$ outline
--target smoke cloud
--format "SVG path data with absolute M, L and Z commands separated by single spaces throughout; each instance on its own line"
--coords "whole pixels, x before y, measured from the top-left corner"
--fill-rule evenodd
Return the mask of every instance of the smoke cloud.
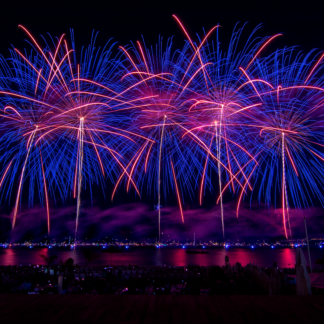
M 129 203 L 107 209 L 96 207 L 83 206 L 79 221 L 78 236 L 80 240 L 94 241 L 104 239 L 113 239 L 133 241 L 155 241 L 158 235 L 157 211 L 153 209 L 149 205 L 142 203 Z M 284 239 L 281 209 L 266 209 L 258 204 L 252 207 L 242 206 L 237 219 L 236 214 L 236 204 L 227 202 L 224 206 L 225 228 L 225 237 L 232 241 L 269 240 Z M 204 241 L 211 240 L 222 241 L 222 231 L 219 206 L 215 206 L 211 208 L 194 208 L 184 211 L 185 222 L 182 223 L 179 210 L 175 207 L 168 207 L 162 208 L 161 224 L 162 240 L 192 241 L 195 232 L 196 241 Z M 46 212 L 44 208 L 37 207 L 21 212 L 18 216 L 15 229 L 11 230 L 11 216 L 6 214 L 0 215 L 0 240 L 15 242 L 32 238 L 36 241 L 44 240 L 47 233 Z M 305 231 L 303 218 L 306 216 L 309 236 L 314 237 L 323 236 L 324 220 L 324 212 L 320 207 L 307 210 L 290 210 L 290 220 L 293 238 L 305 238 Z M 69 236 L 74 237 L 76 206 L 69 206 L 64 208 L 51 209 L 51 229 L 50 238 L 60 241 Z

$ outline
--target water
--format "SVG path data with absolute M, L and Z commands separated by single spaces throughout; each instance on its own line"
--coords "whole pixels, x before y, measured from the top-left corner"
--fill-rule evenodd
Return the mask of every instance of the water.
M 123 248 L 121 253 L 103 253 L 101 248 L 94 248 L 98 258 L 90 264 L 93 265 L 122 265 L 135 264 L 141 266 L 157 266 L 161 265 L 186 266 L 190 264 L 198 264 L 202 266 L 224 265 L 225 255 L 229 256 L 231 265 L 240 262 L 243 266 L 251 262 L 262 267 L 272 266 L 275 260 L 279 267 L 294 267 L 295 261 L 295 249 L 286 247 L 281 248 L 277 247 L 273 249 L 267 247 L 245 248 L 209 248 L 205 249 L 211 254 L 186 254 L 186 250 L 181 248 L 169 248 L 151 249 L 131 247 L 128 249 Z M 26 247 L 14 247 L 16 248 L 0 249 L 0 265 L 12 265 L 45 264 L 41 255 L 49 256 L 54 255 L 58 255 L 57 263 L 60 259 L 64 261 L 69 258 L 73 258 L 75 264 L 84 265 L 85 260 L 81 248 L 77 248 L 73 250 L 59 247 L 50 249 L 46 248 L 36 248 L 30 249 Z M 311 253 L 312 265 L 314 268 L 316 259 L 323 257 L 323 250 L 319 248 L 311 248 Z M 306 260 L 308 261 L 307 247 L 303 249 Z

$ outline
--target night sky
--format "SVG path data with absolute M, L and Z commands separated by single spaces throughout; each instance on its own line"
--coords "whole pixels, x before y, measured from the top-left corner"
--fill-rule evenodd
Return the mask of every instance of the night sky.
M 175 47 L 182 47 L 184 40 L 184 35 L 172 17 L 174 13 L 180 18 L 192 36 L 196 33 L 203 34 L 203 27 L 207 30 L 217 24 L 221 24 L 220 36 L 222 42 L 227 42 L 236 23 L 240 22 L 240 27 L 247 21 L 246 36 L 258 25 L 262 24 L 263 28 L 256 34 L 261 37 L 283 32 L 284 37 L 280 37 L 273 46 L 278 47 L 297 45 L 302 51 L 308 51 L 314 48 L 324 50 L 324 27 L 323 12 L 321 7 L 322 1 L 216 1 L 202 1 L 134 1 L 130 3 L 123 1 L 81 2 L 38 1 L 10 2 L 1 5 L 0 28 L 1 33 L 0 52 L 5 58 L 9 56 L 8 48 L 12 45 L 20 49 L 28 46 L 25 34 L 18 28 L 18 24 L 22 24 L 30 30 L 34 36 L 48 33 L 55 37 L 64 33 L 68 35 L 70 28 L 74 29 L 77 48 L 89 44 L 93 30 L 99 31 L 99 35 L 97 45 L 104 45 L 110 38 L 114 38 L 121 46 L 144 37 L 147 46 L 156 44 L 159 34 L 165 38 L 174 36 Z M 121 189 L 114 205 L 104 199 L 103 195 L 98 191 L 95 201 L 91 202 L 84 196 L 79 231 L 80 238 L 91 240 L 113 238 L 143 241 L 149 239 L 153 242 L 157 236 L 157 212 L 153 209 L 154 201 L 141 201 L 128 195 Z M 198 241 L 207 239 L 220 240 L 222 236 L 219 208 L 214 206 L 214 197 L 208 197 L 203 208 L 199 208 L 197 202 L 186 202 L 184 215 L 186 222 L 182 225 L 175 201 L 163 206 L 162 225 L 163 239 L 187 240 L 192 241 L 194 232 Z M 242 241 L 252 239 L 284 239 L 281 214 L 281 210 L 268 209 L 256 202 L 252 202 L 252 210 L 249 204 L 243 205 L 238 220 L 235 214 L 235 201 L 225 203 L 225 234 L 228 239 Z M 11 232 L 10 210 L 1 206 L 0 227 L 0 241 L 8 239 L 15 241 L 32 237 L 41 241 L 46 235 L 46 211 L 37 205 L 29 211 L 23 202 L 15 230 Z M 291 210 L 292 233 L 294 238 L 304 238 L 303 215 L 307 216 L 309 223 L 309 233 L 311 237 L 322 235 L 324 227 L 324 210 L 317 207 L 303 212 Z M 52 238 L 61 239 L 74 233 L 76 201 L 65 206 L 51 207 Z M 110 196 L 109 185 L 106 190 Z
M 251 32 L 257 25 L 264 24 L 260 36 L 272 35 L 280 32 L 284 34 L 283 38 L 277 40 L 276 46 L 290 45 L 299 45 L 302 50 L 309 50 L 315 48 L 324 49 L 324 41 L 322 34 L 324 25 L 321 7 L 323 1 L 302 1 L 298 0 L 290 1 L 219 1 L 215 0 L 187 1 L 93 1 L 89 2 L 71 1 L 8 1 L 1 3 L 1 52 L 4 56 L 8 47 L 12 44 L 19 47 L 23 46 L 24 33 L 16 27 L 20 24 L 25 26 L 35 35 L 48 33 L 57 36 L 63 33 L 68 34 L 71 27 L 75 30 L 76 41 L 79 46 L 89 43 L 93 30 L 100 31 L 99 44 L 104 44 L 109 38 L 113 38 L 123 45 L 139 39 L 144 36 L 147 44 L 155 44 L 160 34 L 166 38 L 174 36 L 174 41 L 182 44 L 184 38 L 182 32 L 171 15 L 176 14 L 184 23 L 191 35 L 202 32 L 202 28 L 209 29 L 219 23 L 222 27 L 223 41 L 227 40 L 237 22 L 249 22 L 248 28 Z

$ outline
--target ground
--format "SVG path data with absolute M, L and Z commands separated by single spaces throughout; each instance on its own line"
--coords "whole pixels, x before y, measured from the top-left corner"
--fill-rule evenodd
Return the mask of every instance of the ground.
M 324 296 L 209 296 L 110 296 L 70 295 L 66 296 L 56 295 L 0 295 L 0 305 L 1 323 L 69 323 L 144 323 L 165 324 L 174 323 L 178 324 L 185 323 L 266 323 L 319 323 L 323 320 L 324 306 Z

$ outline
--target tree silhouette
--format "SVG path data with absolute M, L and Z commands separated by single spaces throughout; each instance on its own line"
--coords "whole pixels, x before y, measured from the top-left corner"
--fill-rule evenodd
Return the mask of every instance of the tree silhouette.
M 40 255 L 46 263 L 46 264 L 48 268 L 51 264 L 55 263 L 54 262 L 58 257 L 55 255 L 50 256 L 48 257 L 44 255 Z
M 82 248 L 82 250 L 85 260 L 85 264 L 86 266 L 90 264 L 93 261 L 99 258 L 99 255 L 94 251 L 90 249 Z
M 66 268 L 67 269 L 70 270 L 79 265 L 75 264 L 74 265 L 74 260 L 73 258 L 69 258 L 63 262 L 61 259 L 59 262 L 59 264 L 63 269 L 64 272 Z

